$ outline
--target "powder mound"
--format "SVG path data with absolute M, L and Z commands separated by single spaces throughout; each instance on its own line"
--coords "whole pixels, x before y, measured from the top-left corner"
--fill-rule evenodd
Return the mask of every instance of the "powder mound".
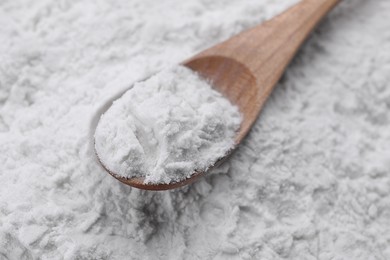
M 176 182 L 188 178 L 197 170 L 205 170 L 228 152 L 234 145 L 234 138 L 241 121 L 241 116 L 237 108 L 218 92 L 212 89 L 209 83 L 194 72 L 182 66 L 177 66 L 161 72 L 147 80 L 136 84 L 119 99 L 115 101 L 108 111 L 102 115 L 95 133 L 95 147 L 101 161 L 109 171 L 123 177 L 145 177 L 145 183 L 165 183 Z

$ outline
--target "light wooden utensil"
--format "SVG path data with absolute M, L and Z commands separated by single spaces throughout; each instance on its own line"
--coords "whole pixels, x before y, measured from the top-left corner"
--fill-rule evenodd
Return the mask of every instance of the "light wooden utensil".
M 248 132 L 258 116 L 265 102 L 299 48 L 313 29 L 332 8 L 338 4 L 341 0 L 303 0 L 278 16 L 260 25 L 239 34 L 194 56 L 183 63 L 183 65 L 195 71 L 212 82 L 214 87 L 233 103 L 238 106 L 243 116 L 243 121 L 235 139 L 235 145 L 239 145 Z M 165 184 L 143 184 L 144 178 L 129 178 L 119 177 L 110 171 L 102 164 L 107 171 L 121 182 L 134 187 L 147 190 L 164 190 L 176 188 L 193 182 L 204 174 L 204 172 L 196 172 L 189 178 L 180 182 Z M 216 165 L 223 161 L 227 156 L 219 160 Z

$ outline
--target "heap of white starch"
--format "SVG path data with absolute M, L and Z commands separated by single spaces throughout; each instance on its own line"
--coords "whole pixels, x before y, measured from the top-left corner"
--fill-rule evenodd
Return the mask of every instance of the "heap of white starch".
M 225 155 L 234 145 L 234 138 L 242 120 L 237 107 L 232 105 L 228 100 L 219 93 L 211 88 L 210 84 L 194 72 L 182 66 L 178 66 L 157 74 L 146 81 L 138 83 L 113 104 L 110 108 L 101 118 L 95 133 L 95 147 L 101 161 L 110 172 L 125 177 L 145 177 L 145 183 L 167 183 L 179 181 L 189 177 L 197 170 L 205 170 L 219 158 Z

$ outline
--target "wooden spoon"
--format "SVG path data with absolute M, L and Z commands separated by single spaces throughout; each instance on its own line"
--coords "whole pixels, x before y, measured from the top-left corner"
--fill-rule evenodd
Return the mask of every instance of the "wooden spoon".
M 303 0 L 278 16 L 260 25 L 239 34 L 190 58 L 182 64 L 198 73 L 213 82 L 213 86 L 234 104 L 238 106 L 243 116 L 243 121 L 235 139 L 235 145 L 239 145 L 248 132 L 258 116 L 263 105 L 297 51 L 312 30 L 322 19 L 341 0 Z M 123 183 L 138 188 L 148 190 L 164 190 L 176 188 L 193 182 L 204 174 L 204 172 L 196 172 L 189 178 L 182 181 L 168 184 L 144 184 L 144 177 L 130 178 L 121 177 L 111 172 L 102 164 L 109 173 Z M 218 160 L 217 165 L 227 157 Z

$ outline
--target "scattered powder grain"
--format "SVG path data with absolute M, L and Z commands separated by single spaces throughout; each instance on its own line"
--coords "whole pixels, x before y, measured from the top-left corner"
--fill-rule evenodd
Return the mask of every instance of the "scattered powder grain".
M 100 160 L 110 172 L 123 177 L 145 177 L 145 183 L 167 183 L 176 182 L 190 177 L 195 170 L 204 171 L 227 153 L 234 145 L 234 138 L 241 122 L 241 117 L 237 107 L 232 105 L 226 98 L 212 88 L 208 82 L 189 69 L 181 66 L 176 67 L 160 72 L 146 81 L 137 83 L 108 109 L 101 118 L 96 130 L 95 139 L 95 147 Z
M 390 254 L 390 0 L 345 0 L 323 22 L 304 46 L 269 99 L 260 117 L 243 143 L 219 172 L 181 189 L 163 192 L 145 192 L 125 186 L 107 174 L 97 161 L 94 152 L 93 136 L 101 114 L 122 94 L 136 83 L 180 62 L 206 48 L 281 12 L 296 1 L 252 0 L 163 0 L 119 0 L 115 1 L 45 0 L 36 1 L 2 0 L 0 6 L 0 144 L 0 259 L 85 259 L 180 260 L 184 259 L 229 260 L 235 259 L 294 260 L 312 259 L 329 260 L 389 260 Z

